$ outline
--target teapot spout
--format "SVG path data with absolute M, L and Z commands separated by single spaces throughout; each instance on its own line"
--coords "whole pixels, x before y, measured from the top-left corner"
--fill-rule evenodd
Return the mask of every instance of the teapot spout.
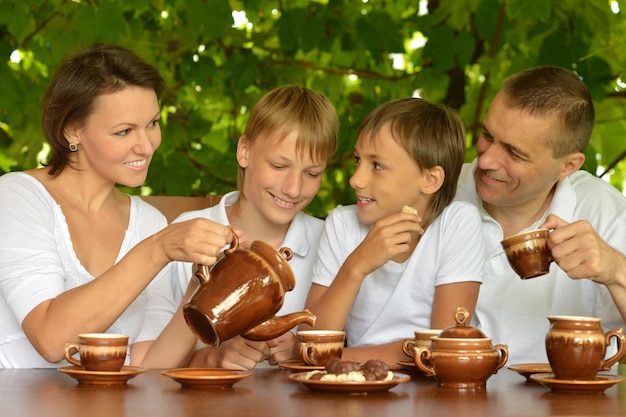
M 241 336 L 247 339 L 255 341 L 264 341 L 272 339 L 281 335 L 301 324 L 307 324 L 313 327 L 317 318 L 308 310 L 303 310 L 305 311 L 292 313 L 279 317 L 274 317 L 258 325 Z

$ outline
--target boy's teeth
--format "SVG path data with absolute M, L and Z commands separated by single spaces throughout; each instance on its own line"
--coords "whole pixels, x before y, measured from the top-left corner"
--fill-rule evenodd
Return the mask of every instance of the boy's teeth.
M 275 197 L 276 201 L 277 201 L 281 204 L 287 206 L 293 206 L 296 204 L 282 200 L 277 197 Z
M 145 159 L 140 161 L 129 162 L 128 165 L 134 167 L 138 167 L 142 166 L 146 164 L 146 160 Z

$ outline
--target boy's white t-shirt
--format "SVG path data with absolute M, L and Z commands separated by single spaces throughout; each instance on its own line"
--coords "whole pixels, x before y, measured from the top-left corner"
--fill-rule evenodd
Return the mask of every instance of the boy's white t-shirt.
M 452 202 L 427 229 L 411 256 L 402 264 L 390 261 L 364 278 L 345 325 L 348 346 L 377 345 L 412 336 L 415 329 L 430 328 L 432 304 L 436 286 L 453 283 L 469 281 L 481 282 L 484 258 L 481 219 L 477 209 L 468 203 Z M 372 226 L 361 223 L 358 218 L 358 209 L 355 204 L 334 209 L 329 213 L 320 243 L 317 260 L 313 270 L 313 283 L 329 287 L 344 261 L 363 240 Z

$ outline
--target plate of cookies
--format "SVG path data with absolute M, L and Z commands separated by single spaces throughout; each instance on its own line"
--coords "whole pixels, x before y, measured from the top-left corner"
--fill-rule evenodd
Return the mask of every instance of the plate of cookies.
M 290 374 L 289 378 L 294 381 L 313 391 L 356 394 L 375 392 L 385 392 L 401 383 L 407 382 L 411 379 L 410 375 L 390 370 L 387 364 L 378 360 L 368 360 L 364 364 L 336 359 L 329 362 L 323 370 L 315 370 Z

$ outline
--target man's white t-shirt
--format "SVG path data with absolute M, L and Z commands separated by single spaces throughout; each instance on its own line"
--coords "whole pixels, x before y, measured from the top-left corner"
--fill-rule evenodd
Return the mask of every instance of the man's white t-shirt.
M 555 263 L 551 263 L 550 274 L 522 281 L 510 266 L 501 244 L 503 233 L 499 224 L 484 210 L 476 189 L 474 174 L 476 166 L 475 162 L 463 166 L 456 199 L 469 202 L 479 208 L 482 214 L 483 234 L 485 241 L 485 266 L 483 283 L 480 290 L 475 318 L 482 331 L 496 343 L 507 344 L 509 351 L 508 364 L 546 362 L 545 337 L 549 329 L 548 315 L 592 316 L 600 318 L 605 330 L 625 326 L 606 287 L 585 279 L 572 280 Z M 579 220 L 587 220 L 608 244 L 622 253 L 626 254 L 626 200 L 614 187 L 584 171 L 579 171 L 558 182 L 552 202 L 540 220 L 530 226 L 527 230 L 538 228 L 549 214 L 553 214 L 570 223 Z

